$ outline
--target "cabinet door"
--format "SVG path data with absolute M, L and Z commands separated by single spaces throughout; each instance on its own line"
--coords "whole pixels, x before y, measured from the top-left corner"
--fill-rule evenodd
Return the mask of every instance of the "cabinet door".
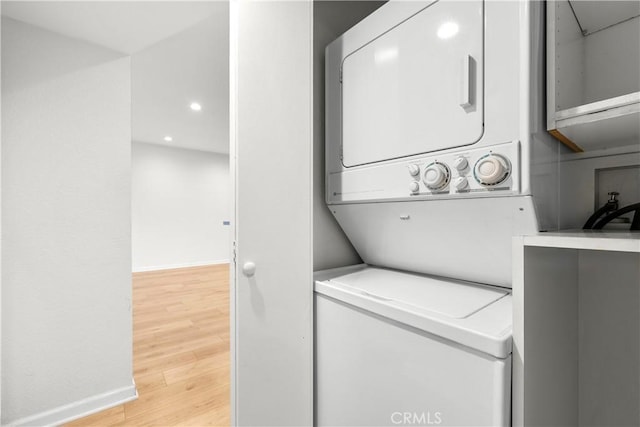
M 312 344 L 311 159 L 312 136 L 311 131 L 311 67 L 312 5 L 310 1 L 239 1 L 231 3 L 231 125 L 232 143 L 231 160 L 235 178 L 235 216 L 236 268 L 232 274 L 232 423 L 239 425 L 311 425 L 313 412 L 312 379 Z M 255 263 L 255 274 L 243 269 L 247 263 Z
M 342 124 L 343 164 L 348 167 L 472 144 L 479 140 L 483 131 L 483 1 L 452 1 L 440 0 L 429 5 L 416 14 L 390 28 L 380 28 L 381 35 L 346 56 L 342 64 Z

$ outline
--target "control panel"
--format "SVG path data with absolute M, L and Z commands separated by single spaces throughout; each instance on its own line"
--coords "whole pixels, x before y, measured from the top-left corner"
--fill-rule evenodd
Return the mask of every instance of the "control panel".
M 500 194 L 508 195 L 518 192 L 519 145 L 517 141 L 504 144 L 472 150 L 461 150 L 439 155 L 426 156 L 415 159 L 351 169 L 329 176 L 329 201 L 340 202 L 367 200 L 382 200 L 414 198 L 425 199 L 494 196 Z
M 512 167 L 509 155 L 501 150 L 486 150 L 472 151 L 430 159 L 408 164 L 409 174 L 409 194 L 414 195 L 426 194 L 431 195 L 443 195 L 511 190 L 513 182 L 511 178 Z

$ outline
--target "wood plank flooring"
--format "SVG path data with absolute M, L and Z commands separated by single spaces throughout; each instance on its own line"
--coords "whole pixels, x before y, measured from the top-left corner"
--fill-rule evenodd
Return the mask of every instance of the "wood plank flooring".
M 137 400 L 67 424 L 71 427 L 90 426 L 228 426 L 230 422 L 229 403 L 230 385 L 229 324 L 229 270 L 227 264 L 139 273 L 133 274 L 133 353 L 134 375 L 139 395 Z

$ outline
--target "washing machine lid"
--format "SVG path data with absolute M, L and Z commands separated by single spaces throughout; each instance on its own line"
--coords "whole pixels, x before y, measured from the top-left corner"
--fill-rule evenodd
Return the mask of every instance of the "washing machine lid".
M 392 301 L 420 310 L 425 310 L 456 319 L 466 318 L 486 306 L 509 294 L 506 290 L 473 284 L 467 282 L 441 278 L 377 268 L 369 268 L 350 274 L 332 279 L 333 282 L 350 287 L 372 297 L 388 301 Z
M 484 285 L 444 278 L 362 265 L 345 270 L 345 268 L 316 273 L 315 288 L 316 294 L 322 295 L 371 313 L 499 358 L 508 358 L 512 351 L 512 299 L 509 290 Z

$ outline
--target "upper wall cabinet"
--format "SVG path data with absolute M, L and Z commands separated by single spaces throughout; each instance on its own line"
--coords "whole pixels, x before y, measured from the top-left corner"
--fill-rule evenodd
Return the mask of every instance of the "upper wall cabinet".
M 614 147 L 637 146 L 640 142 L 640 1 L 595 1 L 559 0 L 547 2 L 547 130 L 575 151 L 587 151 Z

